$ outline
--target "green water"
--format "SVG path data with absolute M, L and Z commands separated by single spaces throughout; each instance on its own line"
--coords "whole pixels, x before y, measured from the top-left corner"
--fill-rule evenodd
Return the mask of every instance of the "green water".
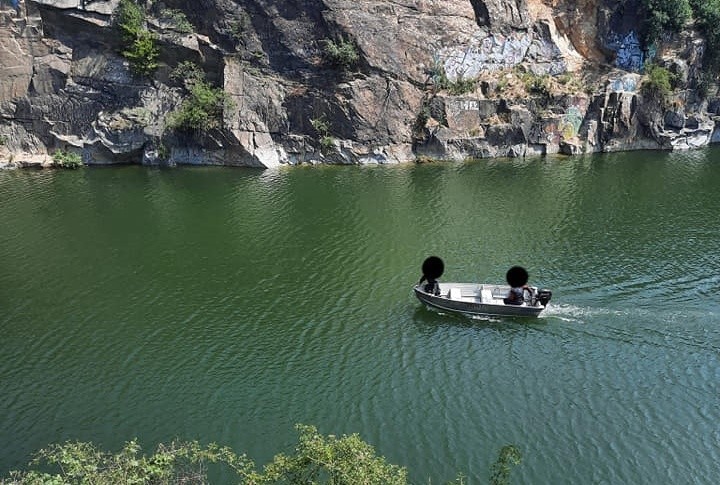
M 148 449 L 177 437 L 229 445 L 263 464 L 296 442 L 295 423 L 315 424 L 323 434 L 358 433 L 392 463 L 406 466 L 414 483 L 442 483 L 464 472 L 470 484 L 487 483 L 488 469 L 503 444 L 516 444 L 524 460 L 512 473 L 515 484 L 710 484 L 720 479 L 720 150 L 682 153 L 634 153 L 564 159 L 370 167 L 316 167 L 266 171 L 224 168 L 181 168 L 166 170 L 132 167 L 62 171 L 0 171 L 0 476 L 25 464 L 35 450 L 55 441 L 88 440 L 113 451 L 135 436 Z M 424 258 L 433 253 L 445 259 L 445 281 L 501 282 L 510 265 L 525 265 L 533 283 L 554 290 L 552 305 L 540 319 L 473 319 L 440 314 L 422 307 L 411 293 Z

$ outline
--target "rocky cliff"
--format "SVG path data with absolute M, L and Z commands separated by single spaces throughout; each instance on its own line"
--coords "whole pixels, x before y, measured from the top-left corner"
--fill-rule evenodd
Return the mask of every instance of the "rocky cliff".
M 0 0 L 0 164 L 7 166 L 49 165 L 56 150 L 80 154 L 84 163 L 213 164 L 265 167 L 305 163 L 389 163 L 428 159 L 454 160 L 482 157 L 518 157 L 562 152 L 567 154 L 652 148 L 673 149 L 703 146 L 715 140 L 714 98 L 695 90 L 702 67 L 703 39 L 691 29 L 662 39 L 652 50 L 652 61 L 675 74 L 675 90 L 659 100 L 643 91 L 643 63 L 649 55 L 640 42 L 643 9 L 639 0 L 199 0 L 136 1 L 145 14 L 143 24 L 156 42 L 157 60 L 151 71 L 139 74 L 132 67 L 116 23 L 120 0 Z M 199 68 L 208 84 L 225 92 L 219 123 L 182 126 L 171 122 L 188 98 L 187 79 L 177 79 L 178 67 L 191 63 Z

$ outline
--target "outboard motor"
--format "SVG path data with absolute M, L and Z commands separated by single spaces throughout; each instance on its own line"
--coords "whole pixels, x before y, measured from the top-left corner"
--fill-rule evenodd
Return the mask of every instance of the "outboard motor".
M 551 299 L 552 295 L 552 291 L 547 289 L 539 289 L 536 296 L 537 300 L 538 301 L 544 306 L 546 307 Z

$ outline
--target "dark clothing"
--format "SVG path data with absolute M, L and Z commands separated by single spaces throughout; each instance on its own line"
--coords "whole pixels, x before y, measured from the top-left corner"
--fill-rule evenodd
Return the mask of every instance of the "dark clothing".
M 423 291 L 426 291 L 424 292 L 437 296 L 441 295 L 440 294 L 440 290 L 439 283 L 435 280 L 428 279 L 428 283 L 426 283 L 423 287 Z
M 517 305 L 521 305 L 524 301 L 524 287 L 512 287 L 510 290 L 509 296 L 503 300 L 505 304 Z

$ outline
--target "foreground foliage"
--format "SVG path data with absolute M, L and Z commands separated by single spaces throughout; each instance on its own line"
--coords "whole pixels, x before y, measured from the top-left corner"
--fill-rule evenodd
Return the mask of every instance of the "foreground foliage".
M 260 471 L 256 470 L 254 463 L 244 455 L 238 455 L 229 448 L 211 444 L 204 448 L 197 442 L 174 442 L 168 446 L 160 444 L 155 453 L 149 456 L 144 455 L 136 440 L 130 441 L 116 454 L 100 451 L 90 443 L 74 442 L 53 445 L 38 452 L 29 466 L 36 469 L 12 472 L 9 478 L 0 481 L 0 485 L 75 484 L 117 485 L 124 484 L 207 484 L 209 465 L 219 464 L 234 475 L 237 483 L 248 485 L 279 484 L 296 485 L 408 485 L 406 469 L 387 463 L 384 457 L 377 456 L 373 447 L 365 442 L 356 434 L 338 437 L 333 435 L 322 436 L 314 426 L 298 425 L 299 439 L 294 454 L 279 454 Z M 513 446 L 506 446 L 501 451 L 498 460 L 493 466 L 490 484 L 495 485 L 508 485 L 511 466 L 520 464 L 520 452 Z M 458 477 L 453 483 L 459 485 L 465 484 L 463 477 Z M 47 471 L 56 467 L 56 472 Z

